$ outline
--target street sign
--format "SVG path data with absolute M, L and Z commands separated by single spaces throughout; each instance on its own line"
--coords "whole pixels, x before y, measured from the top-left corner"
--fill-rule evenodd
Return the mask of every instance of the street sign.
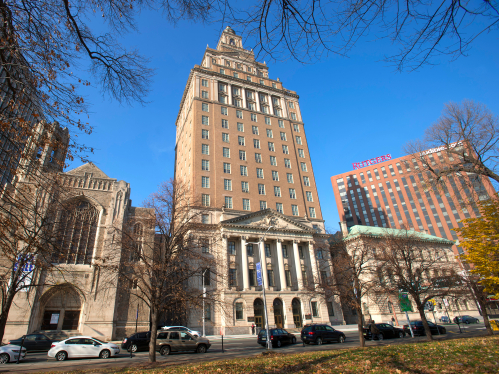
M 428 311 L 433 311 L 434 309 L 434 305 L 431 301 L 427 301 L 424 306 L 424 309 Z
M 400 292 L 398 296 L 400 308 L 401 312 L 412 312 L 412 305 L 411 301 L 410 301 L 407 293 Z
M 261 266 L 261 262 L 257 262 L 256 264 L 257 278 L 257 283 L 260 287 L 261 286 L 263 285 L 262 278 Z

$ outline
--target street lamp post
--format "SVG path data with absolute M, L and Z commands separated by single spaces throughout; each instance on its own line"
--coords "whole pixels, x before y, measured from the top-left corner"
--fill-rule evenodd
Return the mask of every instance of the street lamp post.
M 203 296 L 202 309 L 203 309 L 202 313 L 203 327 L 202 335 L 204 338 L 205 334 L 205 301 L 206 291 L 204 282 L 206 273 L 209 269 L 208 268 L 204 270 L 202 274 L 202 282 Z

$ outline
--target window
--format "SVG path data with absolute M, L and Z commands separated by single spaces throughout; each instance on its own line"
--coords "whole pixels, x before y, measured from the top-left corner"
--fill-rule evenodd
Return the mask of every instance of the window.
M 249 175 L 247 173 L 247 167 L 242 165 L 240 167 L 240 172 L 241 176 L 245 176 Z
M 335 315 L 334 312 L 333 302 L 327 302 L 327 305 L 328 313 L 330 317 Z
M 237 302 L 239 303 L 235 303 L 236 319 L 237 320 L 242 320 L 244 319 L 243 314 L 243 303 L 241 302 Z M 236 73 L 235 73 L 233 74 L 238 74 Z
M 308 283 L 307 280 L 307 274 L 306 270 L 302 270 L 302 276 L 303 284 L 307 284 Z
M 284 125 L 283 120 L 278 120 L 278 125 L 280 128 L 284 128 Z
M 263 184 L 258 184 L 258 191 L 260 195 L 265 195 L 265 185 Z
M 205 305 L 205 311 L 204 316 L 205 314 L 205 320 L 211 320 L 211 305 L 207 303 Z M 176 333 L 173 332 L 171 333 L 170 334 L 170 339 L 175 339 L 172 335 Z M 178 332 L 176 336 L 176 340 L 177 338 L 178 340 Z
M 319 317 L 318 306 L 318 305 L 317 301 L 312 301 L 311 304 L 312 309 L 312 313 L 313 317 Z
M 260 201 L 260 210 L 264 210 L 267 209 L 267 205 L 266 201 Z
M 249 101 L 247 105 L 249 110 L 255 110 L 255 104 L 250 102 Z
M 207 214 L 202 214 L 201 220 L 203 224 L 208 224 L 209 222 L 209 215 Z M 205 248 L 203 247 L 204 243 L 203 242 L 202 248 Z M 208 252 L 203 250 L 202 252 Z
M 249 283 L 250 287 L 256 287 L 257 283 L 256 276 L 256 270 L 254 269 L 249 269 Z
M 249 192 L 249 183 L 247 181 L 243 181 L 242 180 L 241 185 L 242 192 L 247 193 Z
M 209 139 L 209 131 L 204 129 L 202 131 L 202 139 Z
M 289 106 L 291 109 L 295 109 L 294 102 L 289 102 Z
M 284 154 L 289 154 L 288 146 L 286 145 L 282 145 L 282 149 Z
M 294 112 L 290 112 L 290 115 L 292 120 L 296 120 L 297 118 L 295 113 Z
M 287 182 L 290 183 L 294 183 L 293 175 L 291 173 L 287 173 Z
M 237 126 L 237 130 L 241 132 L 244 132 L 244 127 L 243 123 L 239 123 L 238 121 Z
M 302 246 L 298 246 L 299 257 L 300 259 L 304 259 L 304 255 L 303 248 Z
M 239 159 L 243 161 L 247 160 L 246 159 L 246 152 L 241 150 L 239 152 Z
M 247 255 L 249 256 L 253 256 L 254 254 L 253 248 L 253 244 L 247 244 L 246 247 Z
M 267 286 L 271 287 L 274 287 L 275 285 L 274 277 L 274 273 L 272 269 L 271 269 L 267 270 L 267 272 L 269 285 Z
M 245 146 L 245 138 L 242 136 L 238 136 L 238 144 L 241 146 Z
M 312 192 L 308 191 L 306 193 L 306 197 L 307 201 L 312 202 L 313 202 L 313 199 Z
M 280 137 L 282 141 L 286 141 L 287 140 L 286 137 L 286 133 L 282 132 L 280 132 Z
M 238 119 L 242 119 L 243 118 L 243 114 L 241 110 L 236 110 L 236 116 Z
M 232 204 L 232 197 L 226 196 L 225 199 L 225 208 L 228 209 L 232 209 L 233 205 Z
M 222 128 L 228 129 L 229 127 L 228 120 L 224 119 L 222 119 Z
M 229 163 L 224 163 L 223 165 L 223 169 L 224 173 L 230 174 L 231 172 L 231 164 Z
M 290 188 L 289 191 L 289 195 L 291 199 L 296 199 L 296 193 L 294 188 Z
M 243 210 L 249 211 L 250 209 L 250 200 L 248 199 L 243 199 Z
M 257 174 L 257 178 L 262 179 L 264 178 L 263 169 L 259 168 L 256 169 Z
M 202 98 L 208 99 L 208 92 L 203 90 L 201 93 L 202 93 Z
M 301 170 L 305 172 L 307 171 L 307 168 L 306 163 L 302 162 L 300 163 L 301 167 Z
M 204 269 L 202 273 L 204 284 L 205 286 L 209 286 L 211 283 L 211 276 L 210 271 L 207 267 L 206 269 Z
M 222 133 L 222 141 L 228 143 L 229 143 L 229 134 L 227 133 Z
M 312 218 L 316 218 L 316 214 L 315 209 L 314 207 L 309 207 L 309 216 Z
M 271 257 L 271 253 L 270 244 L 265 244 L 264 246 L 265 252 L 265 256 L 267 257 Z
M 310 186 L 310 182 L 309 177 L 305 177 L 307 176 L 303 177 L 304 186 L 308 186 L 306 187 Z
M 298 145 L 302 145 L 302 143 L 301 136 L 296 136 L 296 142 Z
M 209 188 L 210 186 L 209 177 L 203 176 L 202 177 L 202 188 Z
M 252 81 L 252 77 L 248 75 L 247 76 L 247 81 L 251 81 L 250 82 Z
M 224 115 L 228 115 L 228 109 L 225 107 L 221 107 L 221 114 Z
M 257 126 L 252 126 L 252 134 L 257 135 L 259 135 L 259 131 Z
M 275 197 L 281 197 L 281 191 L 279 186 L 274 186 L 274 193 Z
M 284 163 L 286 168 L 291 168 L 291 164 L 289 159 L 284 159 Z
M 271 152 L 275 151 L 274 144 L 273 142 L 268 142 L 268 147 L 269 151 L 273 151 Z
M 251 113 L 251 121 L 256 122 L 257 122 L 257 115 L 253 113 Z
M 276 83 L 272 82 L 272 88 L 277 88 L 277 87 Z
M 220 70 L 220 74 L 225 74 L 225 70 L 221 68 L 220 68 L 219 72 Z
M 327 284 L 327 272 L 325 271 L 320 271 L 320 279 L 321 283 L 326 284 Z
M 209 118 L 208 116 L 204 116 L 203 114 L 202 119 L 202 124 L 205 125 L 209 125 Z
M 293 124 L 293 128 L 295 132 L 300 132 L 299 127 L 299 125 L 295 124 Z
M 260 149 L 260 141 L 257 139 L 255 139 L 253 140 L 254 144 L 254 148 Z
M 273 166 L 277 166 L 276 157 L 274 156 L 270 156 L 270 164 Z
M 265 124 L 270 125 L 271 125 L 271 119 L 269 117 L 265 117 Z
M 292 209 L 292 214 L 293 216 L 297 216 L 299 215 L 298 210 L 298 206 L 296 205 L 291 205 Z
M 303 149 L 298 149 L 298 153 L 299 157 L 304 158 L 305 158 L 304 151 Z
M 209 104 L 205 103 L 202 103 L 202 111 L 207 112 L 209 112 Z
M 287 245 L 283 245 L 285 244 L 281 245 L 283 257 L 286 258 L 288 258 L 288 254 Z
M 282 214 L 283 214 L 283 204 L 281 203 L 276 203 L 276 211 Z
M 239 78 L 239 76 L 237 72 L 234 72 L 233 75 L 235 78 Z
M 235 269 L 229 269 L 229 287 L 236 287 L 237 285 L 237 270 Z
M 209 169 L 209 160 L 202 160 L 202 170 L 205 171 L 209 171 L 210 167 Z
M 275 181 L 279 181 L 278 171 L 272 171 L 272 180 Z
M 232 181 L 229 179 L 224 179 L 224 190 L 229 191 L 233 190 L 232 189 Z
M 203 87 L 208 87 L 208 80 L 204 79 L 202 79 L 201 82 Z
M 202 194 L 202 205 L 205 206 L 210 206 L 210 195 L 206 194 Z
M 286 287 L 290 287 L 292 286 L 291 275 L 291 271 L 289 270 L 285 270 L 285 275 Z
M 223 147 L 223 157 L 228 158 L 230 158 L 230 149 L 225 147 Z

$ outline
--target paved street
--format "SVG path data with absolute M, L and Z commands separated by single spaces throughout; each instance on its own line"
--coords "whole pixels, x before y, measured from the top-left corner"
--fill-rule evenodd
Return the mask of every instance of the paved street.
M 11 372 L 22 373 L 59 370 L 87 370 L 99 368 L 124 367 L 129 365 L 146 364 L 148 352 L 139 352 L 130 358 L 129 354 L 121 354 L 117 357 L 105 360 L 99 359 L 77 359 L 58 362 L 53 359 L 48 359 L 46 353 L 29 353 L 25 361 L 18 365 L 11 363 L 0 367 L 0 373 Z M 218 338 L 211 340 L 212 346 L 206 354 L 186 353 L 173 353 L 168 356 L 157 356 L 158 362 L 163 364 L 169 363 L 173 365 L 181 363 L 188 363 L 235 358 L 242 358 L 261 354 L 265 349 L 256 343 L 256 337 L 224 338 L 224 349 L 222 353 L 222 340 Z M 343 344 L 327 344 L 319 346 L 313 345 L 303 346 L 297 334 L 298 344 L 281 347 L 278 352 L 287 353 L 296 353 L 305 351 L 339 349 L 350 347 L 356 347 L 358 343 L 358 336 L 356 331 L 346 331 L 347 341 Z M 456 325 L 446 326 L 448 333 L 444 336 L 435 338 L 454 338 L 462 336 L 478 336 L 486 333 L 482 323 L 477 325 L 470 325 L 462 328 L 464 332 L 461 336 Z M 402 344 L 425 339 L 423 336 L 412 339 L 407 337 L 403 339 L 388 339 L 381 342 L 374 342 L 368 341 L 366 345 L 379 345 Z

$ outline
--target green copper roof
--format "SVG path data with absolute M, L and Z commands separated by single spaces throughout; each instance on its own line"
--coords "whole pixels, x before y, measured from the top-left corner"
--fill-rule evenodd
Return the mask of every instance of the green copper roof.
M 451 245 L 455 244 L 453 241 L 443 238 L 438 237 L 421 232 L 410 230 L 397 229 L 378 227 L 367 226 L 359 225 L 354 225 L 350 230 L 348 235 L 344 239 L 346 240 L 354 238 L 360 235 L 364 235 L 376 237 L 381 237 L 389 235 L 398 236 L 404 237 L 409 236 L 419 240 L 434 242 Z

